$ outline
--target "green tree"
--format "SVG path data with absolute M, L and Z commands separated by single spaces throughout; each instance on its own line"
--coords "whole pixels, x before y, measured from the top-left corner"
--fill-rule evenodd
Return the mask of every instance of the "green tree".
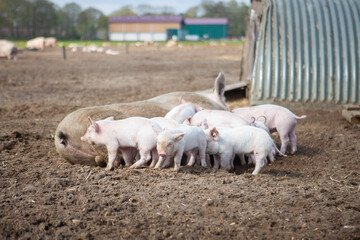
M 125 5 L 127 6 L 123 6 L 122 8 L 111 13 L 110 16 L 137 16 L 137 15 L 134 11 L 132 6 L 130 5 Z
M 80 6 L 78 4 L 74 3 L 67 3 L 62 9 L 61 15 L 62 21 L 62 35 L 67 38 L 74 39 L 79 38 L 79 35 L 77 31 L 77 25 L 79 16 L 82 10 Z M 66 16 L 62 16 L 63 13 Z
M 199 6 L 195 6 L 190 8 L 185 12 L 184 17 L 189 18 L 196 18 L 198 17 L 198 13 L 200 9 L 200 7 Z
M 93 8 L 88 8 L 80 13 L 78 18 L 77 25 L 77 29 L 81 39 L 84 40 L 92 40 L 97 38 L 97 37 L 96 33 L 99 28 L 99 20 L 104 16 L 102 12 L 97 9 Z

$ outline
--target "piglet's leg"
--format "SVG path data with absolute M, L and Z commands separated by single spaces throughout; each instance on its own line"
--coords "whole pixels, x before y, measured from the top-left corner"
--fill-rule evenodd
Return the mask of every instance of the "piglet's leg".
M 116 159 L 117 151 L 117 147 L 107 147 L 108 153 L 108 161 L 107 166 L 105 170 L 109 171 L 113 169 L 114 161 Z
M 192 150 L 194 151 L 189 151 L 188 150 L 187 155 L 190 155 L 189 162 L 188 160 L 187 166 L 193 166 L 195 164 L 196 158 L 196 152 L 198 151 L 196 151 Z
M 297 140 L 294 129 L 289 135 L 291 143 L 291 149 L 292 147 L 291 153 L 294 154 L 297 150 L 296 142 Z
M 182 155 L 183 153 L 182 151 L 178 151 L 175 156 L 174 159 L 174 171 L 179 171 L 181 162 Z
M 285 154 L 286 152 L 287 146 L 289 142 L 289 136 L 287 132 L 279 132 L 279 134 L 281 141 L 281 147 L 280 151 Z
M 213 168 L 218 169 L 220 166 L 220 156 L 218 155 L 214 155 L 214 164 Z
M 125 163 L 126 166 L 131 166 L 132 164 L 132 160 L 133 162 L 136 152 L 133 150 L 136 148 L 122 148 L 121 150 Z
M 238 154 L 238 156 L 240 159 L 241 164 L 242 166 L 246 165 L 245 156 L 244 154 Z
M 167 157 L 160 156 L 155 166 L 155 168 L 161 168 L 166 158 Z
M 159 157 L 158 153 L 156 149 L 153 149 L 152 152 L 152 161 L 150 165 L 151 168 L 155 167 L 155 166 L 159 159 Z
M 229 152 L 225 152 L 227 153 L 224 153 L 220 155 L 221 161 L 221 169 L 223 169 L 227 171 L 230 171 L 231 169 L 231 163 L 233 154 Z
M 252 171 L 252 175 L 257 175 L 265 164 L 265 162 L 266 156 L 264 154 L 260 153 L 260 154 L 258 153 L 254 153 L 255 157 L 255 168 L 253 172 Z
M 206 156 L 206 145 L 205 147 L 201 146 L 199 148 L 199 154 L 201 161 L 201 165 L 204 167 L 210 167 L 212 166 L 207 164 L 205 154 Z
M 136 161 L 130 168 L 134 169 L 138 168 L 142 166 L 146 163 L 151 159 L 151 156 L 150 151 L 144 151 L 140 150 L 140 156 L 141 156 L 140 160 Z

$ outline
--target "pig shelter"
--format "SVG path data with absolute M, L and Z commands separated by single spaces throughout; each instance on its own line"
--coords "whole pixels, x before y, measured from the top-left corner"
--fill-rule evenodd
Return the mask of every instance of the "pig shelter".
M 240 79 L 249 82 L 249 97 L 252 104 L 256 104 L 278 100 L 284 100 L 300 102 L 309 101 L 313 102 L 317 101 L 341 103 L 360 103 L 359 91 L 360 87 L 360 0 L 348 0 L 344 1 L 336 0 L 293 0 L 289 1 L 281 0 L 265 0 L 263 1 L 252 1 L 252 7 L 250 15 L 250 20 L 247 31 L 241 67 Z

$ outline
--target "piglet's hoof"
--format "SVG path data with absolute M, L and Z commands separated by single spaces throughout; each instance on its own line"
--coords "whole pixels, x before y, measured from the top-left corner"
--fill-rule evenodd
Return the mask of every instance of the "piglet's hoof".
M 107 166 L 105 169 L 106 171 L 110 171 L 113 170 L 113 167 L 111 167 Z

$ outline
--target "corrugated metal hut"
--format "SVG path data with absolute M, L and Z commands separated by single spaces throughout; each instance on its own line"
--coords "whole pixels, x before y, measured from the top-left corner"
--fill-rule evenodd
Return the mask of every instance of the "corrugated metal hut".
M 227 38 L 227 28 L 228 20 L 225 18 L 187 18 L 184 20 L 185 26 L 184 25 L 185 38 L 186 40 L 190 40 L 211 39 L 215 40 L 218 39 L 223 39 Z
M 360 0 L 264 0 L 260 2 L 253 1 L 249 26 L 246 38 L 245 48 L 251 48 L 244 52 L 241 73 L 241 79 L 246 80 L 251 75 L 250 84 L 251 88 L 250 95 L 251 104 L 255 104 L 277 100 L 300 101 L 323 101 L 339 103 L 360 103 Z M 251 62 L 246 62 L 249 58 Z
M 109 19 L 109 39 L 112 41 L 164 41 L 168 40 L 172 36 L 167 36 L 172 32 L 177 32 L 178 29 L 181 29 L 183 22 L 183 16 L 114 16 Z

